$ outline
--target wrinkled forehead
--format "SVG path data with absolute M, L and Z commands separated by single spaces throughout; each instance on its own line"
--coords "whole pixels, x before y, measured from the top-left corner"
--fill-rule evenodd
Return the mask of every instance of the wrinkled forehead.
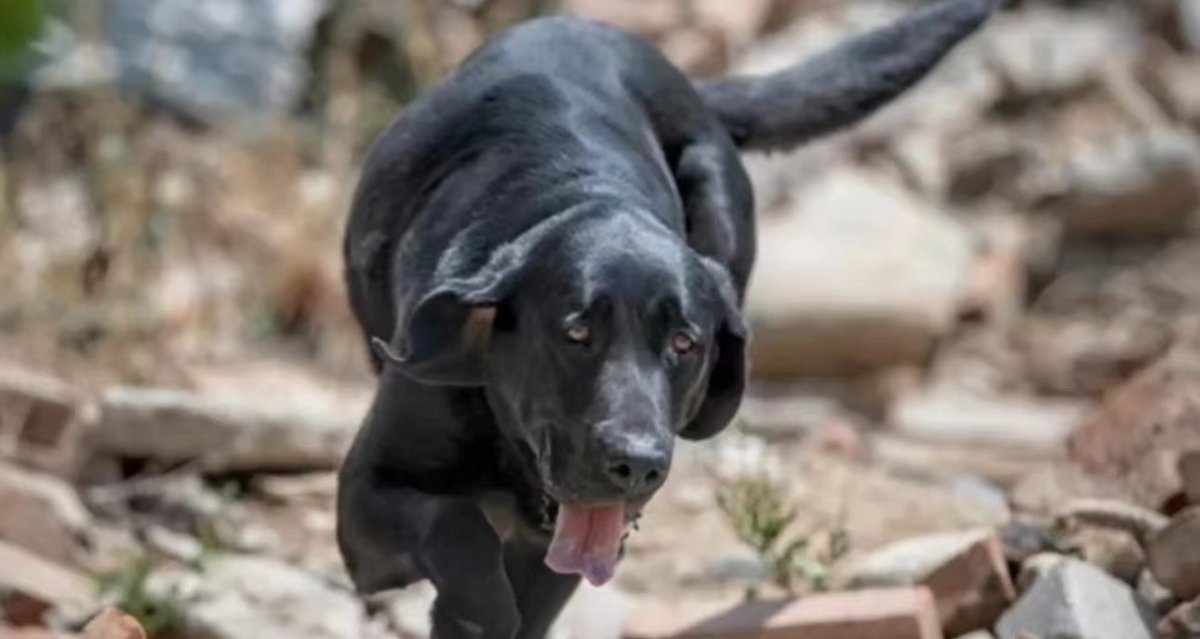
M 532 292 L 543 297 L 546 302 L 556 301 L 571 306 L 585 308 L 601 300 L 620 306 L 637 308 L 666 304 L 678 306 L 681 311 L 694 303 L 695 274 L 698 264 L 681 241 L 663 228 L 617 220 L 578 225 L 564 233 L 539 267 L 540 283 Z

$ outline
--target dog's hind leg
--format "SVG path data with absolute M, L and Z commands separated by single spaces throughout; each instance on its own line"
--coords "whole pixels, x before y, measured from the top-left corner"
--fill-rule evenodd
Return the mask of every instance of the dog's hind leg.
M 578 576 L 556 574 L 545 565 L 546 546 L 521 542 L 512 542 L 504 547 L 505 566 L 522 621 L 517 639 L 541 639 L 546 636 L 557 617 L 575 590 L 580 580 Z

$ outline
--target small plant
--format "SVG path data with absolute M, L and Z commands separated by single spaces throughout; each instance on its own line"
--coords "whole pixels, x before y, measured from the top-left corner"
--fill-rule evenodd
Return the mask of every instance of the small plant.
M 165 594 L 153 592 L 147 585 L 153 568 L 153 562 L 148 556 L 142 555 L 132 559 L 119 567 L 98 577 L 98 585 L 101 595 L 111 597 L 115 606 L 137 619 L 150 637 L 162 637 L 170 635 L 181 628 L 183 620 L 182 602 L 173 589 Z
M 849 550 L 849 541 L 844 531 L 836 531 L 828 534 L 824 548 L 819 551 L 813 541 L 816 535 L 793 536 L 788 533 L 797 516 L 797 509 L 789 504 L 784 489 L 764 475 L 745 475 L 720 483 L 716 491 L 716 499 L 718 506 L 740 540 L 755 551 L 767 569 L 771 583 L 789 593 L 794 593 L 798 579 L 808 584 L 812 590 L 826 590 L 831 566 Z M 748 598 L 757 598 L 757 589 L 752 587 L 747 594 Z

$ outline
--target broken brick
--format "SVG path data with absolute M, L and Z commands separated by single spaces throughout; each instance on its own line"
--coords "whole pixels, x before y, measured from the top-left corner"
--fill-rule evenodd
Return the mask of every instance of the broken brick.
M 0 457 L 14 458 L 29 466 L 60 474 L 69 473 L 77 460 L 77 446 L 79 439 L 76 398 L 67 385 L 59 380 L 15 366 L 0 365 Z
M 932 534 L 891 544 L 865 557 L 854 566 L 850 584 L 859 587 L 913 585 L 928 586 L 936 601 L 943 629 L 950 637 L 976 630 L 990 628 L 1016 596 L 1000 541 L 990 529 L 972 531 Z
M 44 613 L 59 607 L 71 609 L 87 606 L 93 594 L 90 582 L 84 575 L 42 558 L 16 546 L 0 541 L 0 601 L 0 611 L 7 622 L 16 626 L 41 625 Z

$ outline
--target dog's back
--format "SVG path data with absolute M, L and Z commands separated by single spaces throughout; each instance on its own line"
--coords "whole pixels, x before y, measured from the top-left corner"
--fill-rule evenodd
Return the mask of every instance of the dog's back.
M 347 227 L 344 250 L 349 299 L 367 337 L 388 337 L 395 324 L 393 257 L 408 235 L 422 237 L 403 249 L 428 255 L 412 260 L 436 271 L 443 239 L 471 224 L 495 227 L 495 234 L 520 232 L 586 198 L 620 197 L 626 204 L 641 197 L 645 209 L 669 214 L 680 209 L 668 156 L 671 136 L 688 118 L 719 126 L 703 106 L 688 79 L 672 66 L 658 50 L 639 39 L 606 26 L 564 17 L 533 20 L 498 36 L 466 60 L 455 74 L 407 108 L 380 138 L 367 159 Z M 422 275 L 407 272 L 404 279 L 409 281 Z

